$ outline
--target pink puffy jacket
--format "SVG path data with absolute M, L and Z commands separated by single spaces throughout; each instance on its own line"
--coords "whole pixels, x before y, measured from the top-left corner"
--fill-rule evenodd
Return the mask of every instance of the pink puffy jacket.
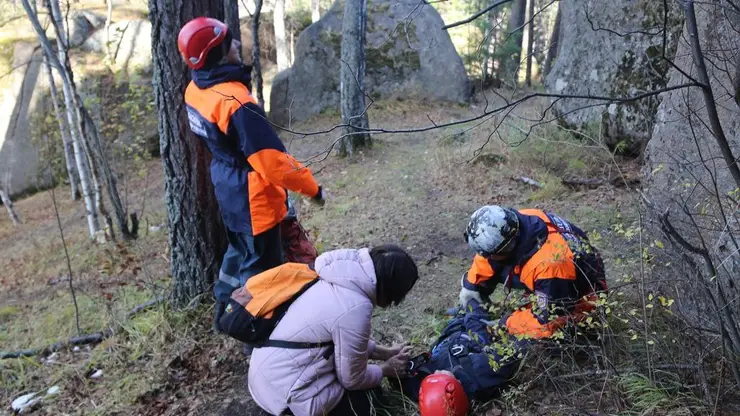
M 324 358 L 327 348 L 303 349 L 258 348 L 254 350 L 251 358 L 248 379 L 250 393 L 259 406 L 277 416 L 288 408 L 296 416 L 317 416 L 324 415 L 336 407 L 346 390 L 362 390 L 381 386 L 382 372 L 379 366 L 367 363 L 375 348 L 375 343 L 370 339 L 372 311 L 376 302 L 376 278 L 373 264 L 367 249 L 356 250 L 344 249 L 325 253 L 318 257 L 314 268 L 322 279 L 299 297 L 290 307 L 269 338 L 277 340 L 318 343 L 332 340 L 334 344 L 334 353 L 328 359 Z

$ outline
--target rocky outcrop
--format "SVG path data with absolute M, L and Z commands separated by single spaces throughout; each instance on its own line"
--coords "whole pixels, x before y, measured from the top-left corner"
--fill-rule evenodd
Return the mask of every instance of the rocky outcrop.
M 108 45 L 108 31 L 104 28 L 97 30 L 88 37 L 82 46 L 85 50 L 107 55 L 109 46 L 115 68 L 127 71 L 150 72 L 152 63 L 151 32 L 152 27 L 150 22 L 145 20 L 123 20 L 112 23 L 109 28 L 110 36 L 110 45 Z
M 446 31 L 442 30 L 444 23 L 437 11 L 432 6 L 413 0 L 369 0 L 368 5 L 365 88 L 371 98 L 409 98 L 464 102 L 469 99 L 470 91 L 468 78 L 462 60 L 456 51 Z M 286 125 L 291 121 L 303 120 L 330 108 L 338 108 L 340 96 L 339 74 L 340 70 L 340 53 L 343 5 L 338 1 L 320 20 L 302 32 L 296 43 L 294 64 L 291 68 L 278 74 L 274 80 L 270 97 L 271 117 L 277 124 Z
M 663 2 L 650 0 L 563 0 L 559 2 L 562 19 L 558 54 L 555 64 L 546 79 L 546 89 L 551 93 L 585 96 L 628 97 L 665 86 L 668 66 L 663 58 L 663 31 L 664 21 Z M 655 97 L 637 102 L 605 106 L 593 106 L 599 102 L 582 99 L 565 99 L 556 101 L 553 110 L 565 125 L 577 129 L 586 128 L 599 130 L 609 146 L 628 153 L 638 153 L 644 146 L 652 132 L 659 99 Z M 682 25 L 681 13 L 678 7 L 671 5 L 667 20 L 666 55 L 672 58 Z
M 678 89 L 661 95 L 653 135 L 646 147 L 645 188 L 644 193 L 649 201 L 656 224 L 665 214 L 675 230 L 688 244 L 708 252 L 717 270 L 717 276 L 711 276 L 705 266 L 705 259 L 676 244 L 665 250 L 673 269 L 668 273 L 672 282 L 669 289 L 675 289 L 676 303 L 697 325 L 716 327 L 716 317 L 724 308 L 719 289 L 723 291 L 726 299 L 733 300 L 740 298 L 740 286 L 736 282 L 740 269 L 739 245 L 740 225 L 737 214 L 737 201 L 740 197 L 739 185 L 732 178 L 712 132 L 703 94 L 700 88 Z M 740 35 L 736 29 L 740 24 L 740 13 L 724 10 L 721 2 L 696 2 L 700 39 L 718 112 L 720 124 L 736 158 L 740 155 L 740 109 L 737 92 L 733 87 L 736 65 L 740 56 Z M 674 64 L 682 70 L 669 70 L 670 86 L 677 86 L 690 82 L 681 72 L 697 77 L 697 69 L 692 60 L 692 51 L 688 42 L 689 34 L 683 33 Z M 735 314 L 740 313 L 740 305 L 735 301 L 727 306 Z M 666 239 L 659 227 L 655 227 L 656 238 Z
M 41 70 L 41 54 L 36 45 L 25 43 L 16 43 L 11 65 L 20 67 L 10 75 L 9 87 L 2 91 L 3 97 L 0 107 L 0 114 L 6 115 L 0 118 L 0 187 L 7 191 L 10 196 L 47 185 L 49 181 L 47 176 L 40 175 L 42 166 L 39 157 L 39 144 L 32 141 L 31 127 L 29 121 L 30 114 L 35 107 L 40 95 L 37 85 L 44 82 Z
M 91 34 L 105 25 L 106 17 L 87 11 L 80 11 L 73 14 L 72 17 L 68 19 L 69 25 L 68 29 L 69 35 L 69 42 L 71 47 L 77 47 L 82 46 L 87 39 L 91 36 Z

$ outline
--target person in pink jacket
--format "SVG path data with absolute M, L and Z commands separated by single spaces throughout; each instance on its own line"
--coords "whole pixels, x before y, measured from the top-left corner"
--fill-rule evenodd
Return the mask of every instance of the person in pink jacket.
M 417 267 L 409 255 L 397 246 L 385 245 L 371 249 L 344 249 L 328 252 L 318 257 L 313 267 L 321 279 L 293 302 L 270 336 L 270 340 L 316 344 L 331 342 L 329 346 L 318 348 L 295 349 L 264 347 L 255 349 L 251 359 L 248 377 L 249 390 L 256 403 L 263 409 L 273 415 L 318 416 L 349 415 L 369 415 L 379 405 L 370 399 L 381 385 L 383 377 L 394 377 L 405 374 L 410 348 L 400 345 L 385 348 L 371 340 L 371 320 L 374 306 L 386 307 L 400 303 L 418 280 Z M 381 364 L 371 364 L 368 360 L 381 360 Z

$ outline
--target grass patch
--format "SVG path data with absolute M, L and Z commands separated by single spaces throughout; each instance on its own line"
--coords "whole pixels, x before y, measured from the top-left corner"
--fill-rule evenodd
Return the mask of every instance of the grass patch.
M 518 126 L 510 126 L 507 137 L 508 147 L 511 152 L 511 160 L 517 165 L 529 167 L 537 171 L 545 172 L 560 177 L 568 176 L 585 177 L 600 177 L 613 161 L 612 156 L 599 140 L 585 134 L 581 135 L 575 135 L 570 131 L 561 127 L 554 123 L 549 123 L 534 128 L 529 136 L 525 135 L 526 130 Z
M 42 300 L 18 306 L 4 307 L 5 315 L 2 326 L 5 330 L 6 338 L 0 338 L 1 343 L 0 349 L 10 351 L 29 348 L 42 347 L 73 336 L 77 334 L 75 323 L 75 310 L 70 293 L 61 289 Z M 80 328 L 83 333 L 90 333 L 100 331 L 108 327 L 111 323 L 122 320 L 130 309 L 154 297 L 151 291 L 131 286 L 125 286 L 117 289 L 110 301 L 104 296 L 94 296 L 78 292 L 77 296 L 80 318 Z
M 542 186 L 530 195 L 528 199 L 529 202 L 537 202 L 557 200 L 564 196 L 566 196 L 569 192 L 568 188 L 564 185 L 562 183 L 561 179 L 554 176 L 548 173 L 544 173 L 539 177 L 539 181 Z

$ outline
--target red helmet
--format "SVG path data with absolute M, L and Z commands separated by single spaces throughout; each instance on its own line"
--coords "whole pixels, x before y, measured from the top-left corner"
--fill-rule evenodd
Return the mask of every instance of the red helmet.
M 202 68 L 205 63 L 207 54 L 215 47 L 219 46 L 223 42 L 227 35 L 228 29 L 227 25 L 217 19 L 205 17 L 198 17 L 185 24 L 180 31 L 178 37 L 178 48 L 184 59 L 188 67 L 195 70 Z
M 448 374 L 440 373 L 428 375 L 422 382 L 419 393 L 419 406 L 421 416 L 466 416 L 469 410 L 469 402 L 461 384 L 455 377 Z

